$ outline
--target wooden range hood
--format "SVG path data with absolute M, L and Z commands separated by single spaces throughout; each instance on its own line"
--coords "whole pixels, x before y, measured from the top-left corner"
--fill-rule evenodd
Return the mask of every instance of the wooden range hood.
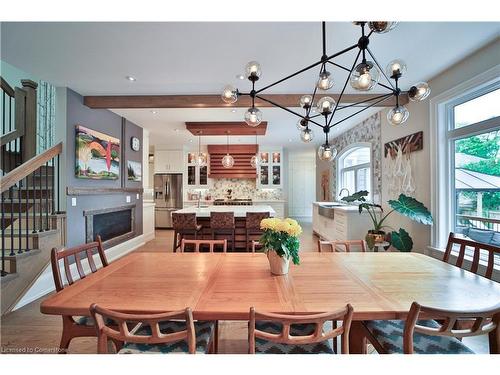
M 257 169 L 252 167 L 250 162 L 252 157 L 258 152 L 258 145 L 254 144 L 243 144 L 241 145 L 229 145 L 229 152 L 233 157 L 235 162 L 233 168 L 224 168 L 222 165 L 222 157 L 227 154 L 228 150 L 227 145 L 209 145 L 207 146 L 210 157 L 210 165 L 208 178 L 228 178 L 251 179 L 257 179 Z

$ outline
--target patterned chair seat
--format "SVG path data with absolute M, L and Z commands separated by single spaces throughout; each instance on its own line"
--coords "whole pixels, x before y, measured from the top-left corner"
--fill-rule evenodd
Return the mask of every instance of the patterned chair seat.
M 403 354 L 403 334 L 405 321 L 397 320 L 376 320 L 363 322 L 366 327 L 388 354 L 394 354 L 396 353 Z M 457 338 L 444 336 L 431 336 L 415 332 L 413 337 L 414 345 L 414 353 L 419 354 L 475 354 Z M 440 326 L 435 320 L 419 320 L 417 324 L 423 326 L 434 328 L 439 328 Z
M 95 322 L 93 318 L 92 317 L 84 316 L 76 316 L 72 318 L 75 320 L 75 321 L 77 325 L 88 326 L 95 326 Z M 114 325 L 115 323 L 112 319 L 106 318 L 104 319 L 107 326 L 108 325 Z
M 306 344 L 296 345 L 276 343 L 260 338 L 255 338 L 255 353 L 258 354 L 333 354 L 334 352 L 328 340 L 312 344 Z M 315 330 L 315 324 L 291 324 L 290 335 L 293 336 L 303 336 L 313 334 Z M 280 323 L 274 322 L 257 321 L 255 326 L 256 330 L 262 331 L 270 333 L 278 334 L 282 331 L 282 327 Z
M 187 341 L 182 340 L 173 343 L 152 345 L 135 343 L 125 343 L 118 354 L 155 354 L 178 353 L 188 353 L 189 350 Z M 213 321 L 199 321 L 194 323 L 195 327 L 196 341 L 196 353 L 201 354 L 206 354 L 209 350 L 209 344 L 216 328 Z M 160 323 L 160 332 L 166 334 L 186 330 L 186 323 L 183 321 L 170 321 Z M 151 335 L 151 330 L 149 326 L 145 326 L 138 329 L 135 333 L 137 335 Z

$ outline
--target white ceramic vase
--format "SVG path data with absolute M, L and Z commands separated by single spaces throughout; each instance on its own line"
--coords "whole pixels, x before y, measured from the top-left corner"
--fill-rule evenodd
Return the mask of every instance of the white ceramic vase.
M 288 273 L 290 260 L 289 258 L 280 257 L 274 250 L 269 250 L 268 252 L 267 250 L 267 255 L 269 262 L 270 266 L 270 270 L 273 275 L 284 275 Z

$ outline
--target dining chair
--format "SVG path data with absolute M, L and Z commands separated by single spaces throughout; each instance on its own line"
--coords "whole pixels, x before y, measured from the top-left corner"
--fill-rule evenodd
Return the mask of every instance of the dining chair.
M 351 246 L 356 246 L 360 248 L 362 252 L 366 252 L 366 246 L 364 240 L 349 240 L 339 241 L 341 240 L 333 241 L 326 241 L 318 240 L 318 252 L 322 252 L 324 247 L 328 248 L 332 252 L 340 252 L 336 246 L 343 246 L 345 252 L 351 252 Z
M 176 252 L 177 248 L 179 248 L 183 239 L 184 239 L 186 235 L 193 235 L 195 240 L 202 229 L 202 225 L 197 224 L 196 213 L 182 213 L 172 212 L 172 224 L 174 232 L 173 245 L 173 251 Z
M 93 258 L 93 252 L 97 250 L 102 266 L 107 268 L 108 264 L 102 244 L 101 237 L 97 236 L 96 241 L 70 248 L 62 249 L 53 248 L 51 252 L 51 265 L 56 291 L 58 292 L 64 289 L 65 285 L 60 266 L 60 260 L 63 259 L 64 269 L 64 276 L 69 286 L 88 276 L 86 275 L 82 262 L 81 255 L 87 259 L 89 272 L 94 273 L 98 271 Z M 95 323 L 92 318 L 86 316 L 76 317 L 66 315 L 62 315 L 63 329 L 60 345 L 60 352 L 66 352 L 72 339 L 76 337 L 96 337 Z M 74 278 L 72 268 L 78 272 L 78 278 Z M 72 260 L 75 263 L 71 264 Z
M 451 259 L 452 252 L 455 252 L 456 247 L 459 246 L 457 257 L 454 265 L 465 270 L 464 260 L 467 256 L 472 258 L 472 262 L 469 271 L 478 275 L 480 260 L 488 263 L 484 275 L 487 279 L 492 279 L 495 262 L 495 256 L 500 256 L 500 247 L 457 237 L 452 231 L 449 235 L 446 249 L 442 260 L 447 263 L 451 263 Z M 481 260 L 481 255 L 487 253 L 487 260 L 485 256 Z
M 246 235 L 246 251 L 249 252 L 249 245 L 253 235 L 261 235 L 262 231 L 260 227 L 260 224 L 263 219 L 269 218 L 269 212 L 247 212 L 246 215 L 245 231 Z
M 262 249 L 263 245 L 258 241 L 252 240 L 252 241 L 251 249 L 252 253 L 255 253 L 257 249 L 257 247 L 261 249 Z
M 500 332 L 499 328 L 500 316 L 500 304 L 494 307 L 481 310 L 459 311 L 440 309 L 421 305 L 414 301 L 409 311 L 406 321 L 398 320 L 391 320 L 385 321 L 381 320 L 367 321 L 363 322 L 367 339 L 372 343 L 378 353 L 383 354 L 403 353 L 408 354 L 473 354 L 473 351 L 460 341 L 461 338 L 490 334 L 490 352 L 498 354 L 500 345 Z M 473 320 L 473 324 L 466 328 L 455 329 L 456 323 L 462 320 Z M 423 316 L 428 320 L 419 320 Z M 431 321 L 427 318 L 437 319 Z
M 215 241 L 217 235 L 230 235 L 231 241 L 231 248 L 234 252 L 235 246 L 235 223 L 234 212 L 215 212 L 211 211 L 210 214 L 210 225 L 212 237 Z
M 90 310 L 93 317 L 96 322 L 98 339 L 98 354 L 108 354 L 108 339 L 124 342 L 123 348 L 117 350 L 118 354 L 130 354 L 175 353 L 197 354 L 215 353 L 214 327 L 214 323 L 209 321 L 194 321 L 191 309 L 187 308 L 183 310 L 165 313 L 153 314 L 128 314 L 110 310 L 92 303 Z M 107 325 L 107 320 L 118 322 L 116 327 Z
M 226 239 L 222 240 L 190 240 L 182 239 L 181 244 L 181 248 L 180 250 L 182 254 L 184 252 L 186 247 L 192 244 L 194 248 L 194 252 L 199 252 L 201 247 L 204 245 L 208 245 L 210 254 L 211 253 L 213 253 L 216 246 L 221 246 L 222 250 L 222 252 L 226 253 L 227 251 L 227 241 Z
M 349 334 L 352 320 L 353 310 L 352 306 L 348 304 L 342 309 L 337 311 L 317 314 L 302 315 L 280 314 L 257 312 L 253 306 L 250 310 L 250 314 L 248 338 L 250 354 L 332 354 L 337 353 L 330 344 L 329 340 L 341 336 L 342 354 L 349 354 Z M 327 321 L 336 321 L 343 320 L 342 326 L 325 331 L 324 326 Z

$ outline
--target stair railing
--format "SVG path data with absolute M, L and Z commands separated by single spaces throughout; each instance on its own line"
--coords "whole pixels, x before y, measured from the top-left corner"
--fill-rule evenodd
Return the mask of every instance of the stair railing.
M 63 148 L 62 142 L 31 158 L 2 177 L 0 186 L 1 200 L 1 220 L 2 236 L 1 275 L 5 276 L 9 273 L 6 269 L 6 258 L 15 256 L 31 250 L 30 241 L 32 234 L 51 230 L 53 216 L 60 212 L 59 198 L 60 194 L 60 158 Z

